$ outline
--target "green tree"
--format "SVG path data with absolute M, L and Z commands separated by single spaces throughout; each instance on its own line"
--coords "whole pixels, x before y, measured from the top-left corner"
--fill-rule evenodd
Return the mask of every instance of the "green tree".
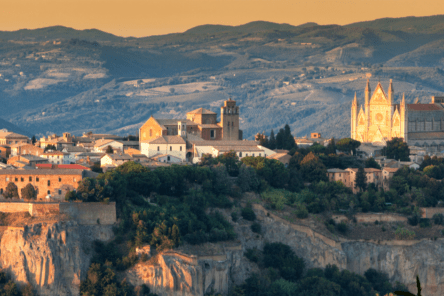
M 300 164 L 300 170 L 303 177 L 306 182 L 312 182 L 327 181 L 327 171 L 325 166 L 313 152 L 308 153 L 303 159 Z
M 379 165 L 373 157 L 371 157 L 365 160 L 365 168 L 370 168 L 381 169 L 380 165 Z
M 108 145 L 106 149 L 105 153 L 109 154 L 113 154 L 114 152 L 113 148 L 109 145 Z
M 25 187 L 21 189 L 21 197 L 26 200 L 36 200 L 37 198 L 37 193 L 33 185 L 29 183 L 25 186 Z
M 65 201 L 72 201 L 77 199 L 77 196 L 75 191 L 68 191 L 65 195 Z
M 361 191 L 361 192 L 366 190 L 367 186 L 367 179 L 365 171 L 363 167 L 358 168 L 358 172 L 356 174 L 355 184 L 355 188 L 359 188 Z
M 291 134 L 291 130 L 288 124 L 286 124 L 284 128 L 283 150 L 284 149 L 291 151 L 290 150 L 297 148 L 297 146 L 293 135 Z
M 281 128 L 278 132 L 276 136 L 276 149 L 284 149 L 284 144 L 286 139 L 285 138 L 285 133 L 284 129 Z
M 268 148 L 272 150 L 275 150 L 276 148 L 276 140 L 275 135 L 273 129 L 272 129 L 270 133 L 269 142 L 269 146 Z
M 36 138 L 34 134 L 31 139 L 31 143 L 34 145 L 36 142 Z
M 19 198 L 18 192 L 18 188 L 17 187 L 13 182 L 9 182 L 3 194 L 4 197 L 7 198 L 11 199 L 14 198 Z
M 336 154 L 336 149 L 337 149 L 336 145 L 335 140 L 333 137 L 328 144 L 327 146 L 326 153 L 328 155 L 332 154 Z
M 410 153 L 407 143 L 404 142 L 402 138 L 394 138 L 391 140 L 387 141 L 387 146 L 383 148 L 383 152 L 382 150 L 383 155 L 387 156 L 387 158 L 392 159 L 404 161 L 410 161 L 409 155 Z
M 353 155 L 356 155 L 356 149 L 362 144 L 358 141 L 354 140 L 350 138 L 344 138 L 340 140 L 336 143 L 336 145 L 337 149 L 344 152 L 349 153 L 351 150 L 353 153 Z
M 57 149 L 54 145 L 50 144 L 46 146 L 45 145 L 44 152 L 48 152 L 46 151 L 51 150 L 56 151 Z

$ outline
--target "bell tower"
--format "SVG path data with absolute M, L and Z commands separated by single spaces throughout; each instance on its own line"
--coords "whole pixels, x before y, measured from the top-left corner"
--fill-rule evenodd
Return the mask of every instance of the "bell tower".
M 221 120 L 220 124 L 222 127 L 222 140 L 227 141 L 235 141 L 239 140 L 239 108 L 240 107 L 236 106 L 236 101 L 229 98 L 229 100 L 224 101 L 224 105 L 221 109 Z

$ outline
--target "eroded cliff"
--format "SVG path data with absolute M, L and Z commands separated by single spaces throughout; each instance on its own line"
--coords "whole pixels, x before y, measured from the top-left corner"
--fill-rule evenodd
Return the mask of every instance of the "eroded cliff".
M 33 286 L 39 295 L 79 295 L 80 280 L 86 275 L 92 254 L 92 242 L 97 239 L 106 241 L 112 237 L 112 231 L 110 226 L 87 226 L 79 225 L 73 221 L 68 222 L 38 223 L 23 227 L 5 227 L 1 236 L 0 249 L 0 258 L 1 268 L 8 272 L 19 285 L 29 283 Z

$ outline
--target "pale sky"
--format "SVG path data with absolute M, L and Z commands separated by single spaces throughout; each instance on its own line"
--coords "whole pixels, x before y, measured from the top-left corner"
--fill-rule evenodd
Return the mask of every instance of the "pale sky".
M 387 17 L 426 16 L 440 14 L 444 14 L 444 7 L 443 0 L 290 0 L 0 0 L 0 31 L 9 31 L 27 28 L 32 29 L 58 25 L 70 27 L 77 29 L 89 29 L 94 28 L 124 37 L 131 36 L 137 37 L 182 32 L 197 25 L 210 24 L 237 25 L 259 20 L 296 25 L 314 21 L 319 24 L 345 24 Z

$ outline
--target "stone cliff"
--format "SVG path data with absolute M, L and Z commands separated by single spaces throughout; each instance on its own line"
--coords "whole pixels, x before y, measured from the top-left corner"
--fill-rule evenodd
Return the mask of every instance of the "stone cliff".
M 244 222 L 235 223 L 235 227 L 240 243 L 238 247 L 226 248 L 217 256 L 185 256 L 173 253 L 160 255 L 156 265 L 149 261 L 138 264 L 126 273 L 127 279 L 135 285 L 146 284 L 156 293 L 161 296 L 184 295 L 182 296 L 203 295 L 212 290 L 225 294 L 233 284 L 241 284 L 254 270 L 256 266 L 248 261 L 243 255 L 246 249 L 251 248 L 262 249 L 266 242 L 280 242 L 290 245 L 299 257 L 304 258 L 308 268 L 315 267 L 324 267 L 328 264 L 335 264 L 341 269 L 347 269 L 362 275 L 367 269 L 372 268 L 386 272 L 392 282 L 398 281 L 407 285 L 412 292 L 416 293 L 416 274 L 418 274 L 423 288 L 423 294 L 430 296 L 444 295 L 444 261 L 441 256 L 444 252 L 444 240 L 398 241 L 382 241 L 378 242 L 364 241 L 352 241 L 337 238 L 333 240 L 311 230 L 310 228 L 292 224 L 270 213 L 260 206 L 255 205 L 255 212 L 262 225 L 262 236 L 252 232 L 250 228 L 251 223 Z
M 147 284 L 155 294 L 162 296 L 182 295 L 187 296 L 199 296 L 211 291 L 220 292 L 226 295 L 233 284 L 240 284 L 254 272 L 258 267 L 242 256 L 248 247 L 262 249 L 266 242 L 280 242 L 290 245 L 299 257 L 304 258 L 308 267 L 324 267 L 328 264 L 335 264 L 341 269 L 347 269 L 362 275 L 369 267 L 386 272 L 392 282 L 399 281 L 407 285 L 412 292 L 416 293 L 415 275 L 418 274 L 423 287 L 423 294 L 430 296 L 444 295 L 444 243 L 444 239 L 413 241 L 354 241 L 341 238 L 333 238 L 317 233 L 308 227 L 293 224 L 270 213 L 260 206 L 255 205 L 254 209 L 262 227 L 261 235 L 252 232 L 250 228 L 251 222 L 241 220 L 234 224 L 239 239 L 236 243 L 216 244 L 161 253 L 145 262 L 141 262 L 121 275 L 134 285 Z M 1 267 L 12 275 L 18 284 L 31 283 L 40 295 L 78 295 L 80 281 L 86 274 L 92 254 L 91 244 L 95 239 L 108 240 L 113 236 L 110 226 L 82 226 L 74 222 L 56 222 L 54 223 L 39 223 L 24 227 L 7 227 L 3 229 L 0 245 L 0 259 Z M 205 252 L 207 246 L 213 247 L 211 252 Z M 227 211 L 227 219 L 232 219 Z
M 3 227 L 0 245 L 0 258 L 1 268 L 9 273 L 18 285 L 30 283 L 39 295 L 79 295 L 80 280 L 86 275 L 92 254 L 92 242 L 97 239 L 106 241 L 112 237 L 112 231 L 110 226 L 82 226 L 72 221 L 67 222 L 38 223 L 22 227 Z

